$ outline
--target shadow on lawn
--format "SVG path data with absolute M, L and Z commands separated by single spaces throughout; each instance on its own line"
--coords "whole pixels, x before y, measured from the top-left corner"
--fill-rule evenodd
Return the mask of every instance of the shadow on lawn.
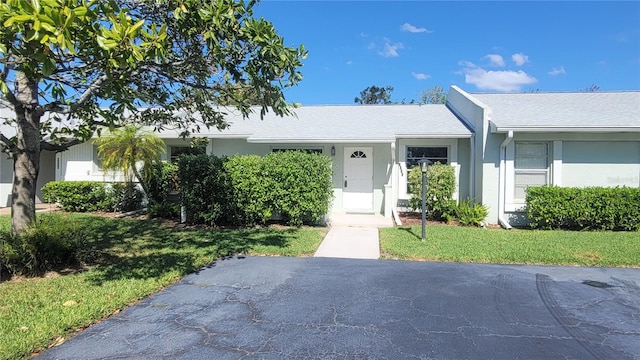
M 124 279 L 139 279 L 158 278 L 169 273 L 176 273 L 181 276 L 194 272 L 199 268 L 220 258 L 245 253 L 257 245 L 283 247 L 288 246 L 295 229 L 280 230 L 264 229 L 230 230 L 201 228 L 197 229 L 190 229 L 177 226 L 169 226 L 154 220 L 107 219 L 96 217 L 83 217 L 80 221 L 88 234 L 86 264 L 94 269 L 89 277 L 90 281 L 100 284 L 111 280 Z
M 406 232 L 408 235 L 414 237 L 419 240 L 422 240 L 421 233 L 419 235 L 417 232 L 413 231 L 413 227 L 403 226 L 402 227 L 398 227 L 398 229 L 399 229 Z

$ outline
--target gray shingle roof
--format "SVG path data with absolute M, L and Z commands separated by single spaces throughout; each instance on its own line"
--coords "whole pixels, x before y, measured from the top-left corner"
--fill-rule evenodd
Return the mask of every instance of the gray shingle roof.
M 259 142 L 327 142 L 331 141 L 354 142 L 392 142 L 398 137 L 470 137 L 471 133 L 445 105 L 338 105 L 334 106 L 305 106 L 295 110 L 296 116 L 281 117 L 269 112 L 261 122 L 258 112 L 243 120 L 239 114 L 228 114 L 227 119 L 230 124 L 229 128 L 221 131 L 212 129 L 197 135 L 220 138 L 231 137 L 246 137 L 248 141 Z
M 514 130 L 549 131 L 640 131 L 640 91 L 622 92 L 564 93 L 489 94 L 470 94 L 489 107 L 492 113 L 491 121 L 498 131 Z

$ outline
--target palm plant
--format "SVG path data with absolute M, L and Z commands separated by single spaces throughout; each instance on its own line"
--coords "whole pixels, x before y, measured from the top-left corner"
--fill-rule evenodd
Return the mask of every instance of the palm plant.
M 132 125 L 127 125 L 123 127 L 116 129 L 101 137 L 94 140 L 94 143 L 97 147 L 98 155 L 102 160 L 102 166 L 105 171 L 111 171 L 114 173 L 121 171 L 125 177 L 125 181 L 131 183 L 134 178 L 138 181 L 147 197 L 149 193 L 148 188 L 148 181 L 151 176 L 151 166 L 142 166 L 142 174 L 137 165 L 139 163 L 146 165 L 150 165 L 156 162 L 160 161 L 160 156 L 165 150 L 165 146 L 164 141 L 151 132 L 143 130 L 139 127 Z

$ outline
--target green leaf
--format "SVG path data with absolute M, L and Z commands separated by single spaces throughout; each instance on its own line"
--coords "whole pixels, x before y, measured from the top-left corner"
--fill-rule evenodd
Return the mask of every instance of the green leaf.
M 114 49 L 118 44 L 117 42 L 111 39 L 108 39 L 102 36 L 97 36 L 96 39 L 98 43 L 99 46 L 103 49 L 109 51 Z

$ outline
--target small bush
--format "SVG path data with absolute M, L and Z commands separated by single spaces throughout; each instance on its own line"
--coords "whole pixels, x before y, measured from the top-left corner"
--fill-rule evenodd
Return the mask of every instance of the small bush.
M 455 172 L 452 166 L 444 164 L 436 164 L 428 166 L 427 174 L 427 188 L 426 194 L 427 216 L 433 220 L 450 220 L 455 217 L 456 205 L 453 195 L 456 188 Z M 412 195 L 410 201 L 410 207 L 415 210 L 421 208 L 422 188 L 422 173 L 419 167 L 417 166 L 410 170 L 408 175 L 409 193 Z
M 270 171 L 264 167 L 264 163 L 261 157 L 256 155 L 233 156 L 224 163 L 224 168 L 229 177 L 232 194 L 233 211 L 236 215 L 237 222 L 246 226 L 250 226 L 267 222 L 272 217 L 274 207 L 272 197 L 271 185 L 268 180 L 268 176 L 263 171 Z
M 147 185 L 149 192 L 147 195 L 150 203 L 161 203 L 168 200 L 169 194 L 178 190 L 178 165 L 166 162 L 155 162 L 150 165 L 144 165 L 152 167 L 150 171 L 151 175 L 148 181 Z
M 180 213 L 180 206 L 177 204 L 175 204 L 164 201 L 165 202 L 155 203 L 151 205 L 148 212 L 149 217 L 154 218 L 175 219 L 179 217 Z
M 218 225 L 230 223 L 230 219 L 236 211 L 233 207 L 232 190 L 222 163 L 227 159 L 213 156 L 201 155 L 181 155 L 178 160 L 178 176 L 180 180 L 180 204 L 186 207 L 187 217 L 187 222 L 211 225 Z
M 48 203 L 57 203 L 64 211 L 75 212 L 83 212 L 103 210 L 109 206 L 105 184 L 101 182 L 89 181 L 55 181 L 47 183 L 43 186 L 42 191 L 44 201 Z
M 0 230 L 0 263 L 4 264 L 1 270 L 13 275 L 36 275 L 51 270 L 80 263 L 89 260 L 92 256 L 86 245 L 86 237 L 82 228 L 75 223 L 56 215 L 41 216 L 33 227 L 28 229 L 25 233 L 14 237 L 9 230 Z
M 332 192 L 332 180 L 331 163 L 329 158 L 320 154 L 312 154 L 301 151 L 287 151 L 283 152 L 274 152 L 264 157 L 263 163 L 265 183 L 269 184 L 268 192 L 272 200 L 273 210 L 278 212 L 287 224 L 297 226 L 304 224 L 315 224 L 327 213 Z
M 565 188 L 550 186 L 542 187 L 528 187 L 526 198 L 527 214 L 531 227 L 544 229 L 591 230 L 615 230 L 640 231 L 640 188 L 630 188 L 626 187 L 618 188 L 591 187 L 585 188 Z
M 468 226 L 482 226 L 482 223 L 488 215 L 488 209 L 485 205 L 478 203 L 473 202 L 470 198 L 459 203 L 456 210 L 456 217 L 461 225 Z
M 140 208 L 144 196 L 134 183 L 115 183 L 111 184 L 107 183 L 92 181 L 55 181 L 45 184 L 42 189 L 44 202 L 51 203 L 57 203 L 64 211 L 73 212 L 110 211 L 128 211 L 135 210 Z
M 133 183 L 128 183 L 114 183 L 109 186 L 106 191 L 106 206 L 99 210 L 125 212 L 141 209 L 144 195 L 140 189 Z

